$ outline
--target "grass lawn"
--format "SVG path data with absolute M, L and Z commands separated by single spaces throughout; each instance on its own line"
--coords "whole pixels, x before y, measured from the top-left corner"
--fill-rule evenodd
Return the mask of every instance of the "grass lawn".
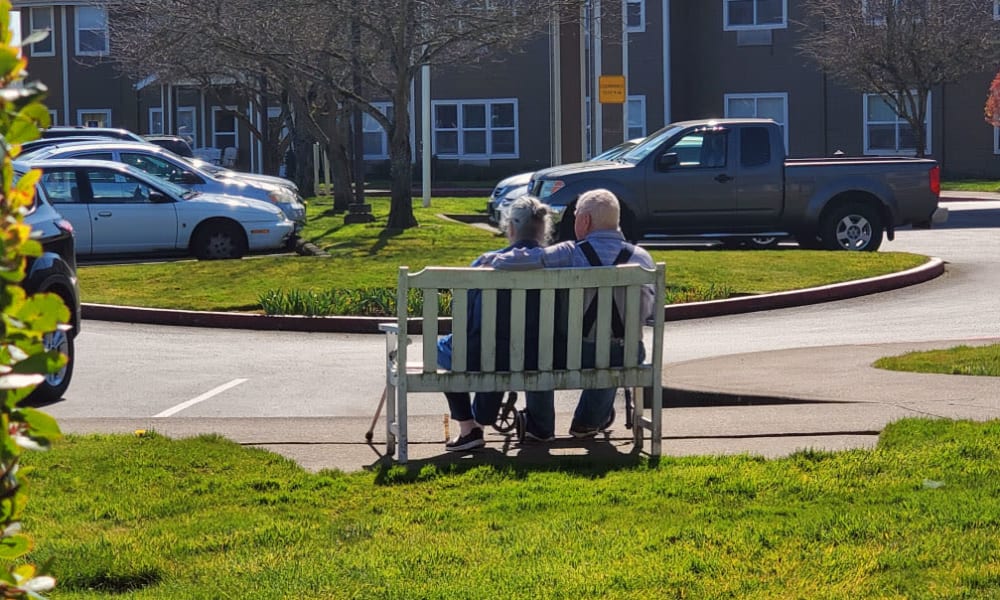
M 307 472 L 282 457 L 212 437 L 171 440 L 157 435 L 69 437 L 47 453 L 29 453 L 24 462 L 34 468 L 24 530 L 36 540 L 31 562 L 50 561 L 59 583 L 51 598 L 203 599 L 208 598 L 396 598 L 401 599 L 616 598 L 996 598 L 1000 592 L 1000 424 L 911 419 L 887 426 L 876 449 L 833 453 L 805 451 L 777 461 L 748 456 L 663 458 L 657 466 L 634 456 L 621 465 L 572 456 L 543 465 L 473 459 L 445 467 L 411 465 L 373 473 Z
M 891 370 L 925 373 L 972 375 L 1000 377 L 1000 343 L 991 345 L 971 347 L 962 345 L 948 349 L 927 351 L 913 352 L 898 356 L 881 358 L 874 363 L 875 367 Z
M 235 261 L 181 261 L 109 266 L 82 266 L 78 271 L 83 302 L 203 310 L 260 310 L 260 295 L 272 290 L 326 291 L 330 289 L 395 288 L 397 268 L 402 265 L 418 268 L 429 265 L 463 266 L 483 252 L 504 246 L 504 239 L 490 232 L 470 225 L 440 218 L 439 214 L 484 214 L 485 198 L 436 198 L 427 210 L 415 199 L 415 214 L 420 226 L 397 233 L 386 232 L 383 227 L 388 211 L 388 199 L 375 197 L 372 201 L 375 223 L 344 225 L 342 215 L 327 215 L 330 200 L 310 202 L 304 237 L 329 253 L 330 257 L 290 257 L 264 256 Z M 804 288 L 895 272 L 922 264 L 927 258 L 910 254 L 885 252 L 859 253 L 793 250 L 762 251 L 652 250 L 655 260 L 667 263 L 668 302 L 684 302 Z
M 973 191 L 1000 192 L 1000 181 L 992 180 L 968 179 L 970 180 L 947 180 L 941 182 L 941 189 L 947 191 Z

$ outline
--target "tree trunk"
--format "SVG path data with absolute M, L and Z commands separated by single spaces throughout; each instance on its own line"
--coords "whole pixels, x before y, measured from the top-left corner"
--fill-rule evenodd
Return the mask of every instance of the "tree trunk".
M 417 226 L 412 207 L 412 155 L 408 136 L 410 126 L 408 109 L 410 80 L 398 84 L 393 100 L 393 113 L 394 117 L 389 137 L 390 174 L 391 178 L 391 196 L 390 211 L 386 228 L 392 230 L 401 230 Z
M 334 199 L 333 210 L 340 212 L 347 211 L 349 204 L 353 201 L 352 180 L 352 172 L 347 147 L 348 134 L 345 126 L 347 119 L 346 113 L 339 111 L 331 118 L 332 126 L 330 133 L 331 143 L 327 154 L 330 158 L 334 192 Z

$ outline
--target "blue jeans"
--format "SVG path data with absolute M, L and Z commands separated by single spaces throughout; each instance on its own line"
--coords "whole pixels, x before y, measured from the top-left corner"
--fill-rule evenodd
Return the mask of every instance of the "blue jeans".
M 573 418 L 573 425 L 591 428 L 599 428 L 606 424 L 610 416 L 614 401 L 617 388 L 606 388 L 604 389 L 590 389 L 582 391 Z M 593 343 L 584 342 L 582 349 L 582 365 L 585 369 L 595 367 L 596 347 Z M 624 348 L 619 345 L 612 345 L 610 354 L 611 366 L 621 366 L 624 361 Z M 644 345 L 640 341 L 639 352 L 639 362 L 643 361 L 645 357 Z

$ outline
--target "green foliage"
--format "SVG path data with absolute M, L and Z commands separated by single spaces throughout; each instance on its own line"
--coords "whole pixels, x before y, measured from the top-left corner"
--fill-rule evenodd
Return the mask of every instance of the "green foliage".
M 499 437 L 488 454 L 352 473 L 308 472 L 284 457 L 212 436 L 171 440 L 162 436 L 68 436 L 57 453 L 30 453 L 24 461 L 37 470 L 31 484 L 42 509 L 26 519 L 40 544 L 30 557 L 40 562 L 59 557 L 61 599 L 90 599 L 109 595 L 146 600 L 201 600 L 205 598 L 394 598 L 398 599 L 597 598 L 852 598 L 996 598 L 999 582 L 997 532 L 1000 525 L 1000 423 L 910 419 L 888 425 L 874 449 L 837 452 L 806 450 L 773 461 L 753 456 L 664 457 L 655 467 L 638 455 L 607 458 L 596 443 L 586 455 L 504 456 Z
M 310 290 L 270 290 L 259 297 L 259 301 L 266 314 L 275 315 L 331 316 L 340 315 L 387 317 L 395 317 L 397 302 L 395 288 L 332 289 L 318 292 Z M 409 290 L 407 307 L 410 314 L 417 314 L 422 310 L 423 299 L 417 290 Z M 443 290 L 437 297 L 439 315 L 450 315 L 451 294 L 450 290 Z
M 30 172 L 16 181 L 12 161 L 20 151 L 20 144 L 38 137 L 40 128 L 48 125 L 48 112 L 41 100 L 46 90 L 39 84 L 23 84 L 26 62 L 12 42 L 10 30 L 11 7 L 8 0 L 0 0 L 0 149 L 1 154 L 0 177 L 0 311 L 0 533 L 0 562 L 5 569 L 0 572 L 0 595 L 4 598 L 42 598 L 38 593 L 54 587 L 54 579 L 23 559 L 32 547 L 31 539 L 20 532 L 20 524 L 27 499 L 26 470 L 19 470 L 23 449 L 47 449 L 61 434 L 54 419 L 42 412 L 18 404 L 48 374 L 65 365 L 66 357 L 45 349 L 42 337 L 70 319 L 67 309 L 58 295 L 42 294 L 28 297 L 20 284 L 25 277 L 27 258 L 40 255 L 41 245 L 30 238 L 31 230 L 23 221 L 23 214 L 32 203 L 39 172 Z
M 874 367 L 890 370 L 913 372 L 1000 377 L 1000 343 L 982 346 L 957 346 L 950 349 L 912 352 L 899 356 L 881 358 L 874 363 Z

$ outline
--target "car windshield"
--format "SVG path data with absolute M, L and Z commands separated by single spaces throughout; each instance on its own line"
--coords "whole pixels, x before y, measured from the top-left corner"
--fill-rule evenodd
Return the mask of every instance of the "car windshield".
M 617 145 L 590 159 L 591 161 L 614 160 L 633 148 L 640 142 L 631 140 Z
M 651 135 L 634 147 L 617 158 L 635 164 L 641 161 L 654 151 L 661 146 L 663 142 L 681 131 L 683 127 L 675 126 L 668 126 Z

